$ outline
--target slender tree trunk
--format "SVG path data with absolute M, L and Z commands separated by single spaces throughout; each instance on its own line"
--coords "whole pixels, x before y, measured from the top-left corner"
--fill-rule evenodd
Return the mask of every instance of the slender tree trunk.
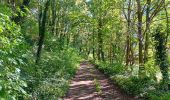
M 104 61 L 104 57 L 103 46 L 102 31 L 102 21 L 101 16 L 98 20 L 98 60 L 100 60 Z
M 96 59 L 95 56 L 95 35 L 94 26 L 93 29 L 92 40 L 93 48 L 92 50 L 93 56 L 94 61 Z
M 52 7 L 51 6 L 52 14 L 52 21 L 51 19 L 52 23 L 51 27 L 52 26 L 51 32 L 55 35 L 56 35 L 56 31 L 55 33 L 56 29 L 55 30 L 56 26 L 56 16 L 57 18 L 56 13 L 56 8 L 57 4 L 56 6 L 56 0 L 53 1 L 52 3 L 51 1 L 52 5 L 51 3 Z
M 47 17 L 46 19 L 47 15 L 48 8 L 50 1 L 51 0 L 48 0 L 45 5 L 45 8 L 42 14 L 42 9 L 40 9 L 39 22 L 39 37 L 38 46 L 36 60 L 36 64 L 38 64 L 41 54 L 42 48 L 44 41 L 45 36 L 45 32 Z
M 112 62 L 112 51 L 113 47 L 112 49 L 112 44 L 111 42 L 109 48 L 108 53 L 108 57 L 110 61 L 110 65 Z M 112 36 L 110 40 L 112 41 Z
M 130 54 L 131 52 L 130 59 L 130 65 L 132 66 L 133 65 L 135 61 L 134 57 L 134 53 L 132 45 L 132 43 L 130 43 Z M 131 40 L 130 39 L 130 41 L 131 41 Z
M 147 4 L 146 17 L 146 27 L 145 40 L 145 44 L 144 57 L 144 62 L 145 64 L 148 60 L 148 53 L 149 39 L 149 28 L 150 24 L 149 26 L 150 22 L 150 16 L 149 18 L 150 10 L 151 0 L 147 0 Z
M 131 17 L 130 19 L 131 15 L 131 0 L 129 0 L 128 5 L 128 11 L 127 18 L 128 26 L 128 30 L 126 38 L 127 45 L 126 46 L 126 65 L 129 65 L 130 59 L 130 50 L 131 46 L 130 48 L 131 44 L 130 37 L 131 39 L 130 34 L 130 29 Z
M 142 31 L 142 11 L 141 4 L 141 0 L 136 0 L 137 2 L 137 9 L 138 23 L 137 27 L 138 29 L 138 34 L 139 48 L 139 74 L 142 74 L 144 70 L 143 63 L 143 49 L 142 38 L 143 38 Z

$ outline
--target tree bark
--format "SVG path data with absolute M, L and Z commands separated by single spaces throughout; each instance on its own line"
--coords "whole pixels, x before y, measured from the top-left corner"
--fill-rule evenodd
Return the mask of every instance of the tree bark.
M 145 64 L 148 60 L 148 54 L 149 40 L 149 32 L 150 20 L 150 16 L 149 18 L 150 12 L 151 0 L 147 0 L 147 4 L 146 15 L 146 28 L 145 32 L 146 30 L 145 37 L 145 44 L 144 57 L 144 62 Z
M 143 47 L 142 40 L 143 36 L 142 31 L 142 14 L 141 1 L 140 0 L 136 0 L 137 2 L 137 10 L 138 24 L 137 26 L 138 30 L 138 37 L 139 45 L 138 43 L 139 47 L 139 74 L 140 74 L 144 71 L 143 62 Z
M 51 0 L 48 0 L 45 5 L 45 8 L 42 14 L 42 9 L 40 10 L 39 19 L 39 36 L 38 47 L 36 57 L 36 63 L 37 65 L 40 59 L 42 48 L 44 41 L 45 35 L 45 31 L 47 18 L 45 17 L 47 17 L 47 13 L 50 1 Z
M 100 60 L 104 61 L 104 57 L 103 46 L 102 31 L 102 21 L 101 16 L 98 20 L 98 60 Z
M 127 20 L 128 26 L 127 27 L 128 29 L 126 30 L 128 30 L 126 38 L 126 44 L 127 42 L 126 49 L 126 64 L 128 67 L 130 60 L 130 50 L 131 46 L 130 48 L 131 44 L 130 41 L 131 43 L 130 38 L 131 38 L 130 35 L 130 29 L 131 17 L 130 19 L 131 15 L 131 0 L 129 0 L 128 5 L 128 9 Z
M 56 6 L 56 0 L 54 0 L 51 5 L 53 6 L 51 7 L 52 13 L 52 21 L 51 19 L 52 23 L 51 27 L 52 26 L 51 32 L 55 35 L 56 35 L 56 28 L 55 30 L 56 26 L 56 16 L 57 18 L 56 12 L 56 8 L 57 4 Z

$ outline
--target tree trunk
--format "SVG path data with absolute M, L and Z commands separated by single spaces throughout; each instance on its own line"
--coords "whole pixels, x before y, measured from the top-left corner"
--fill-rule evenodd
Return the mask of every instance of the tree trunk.
M 149 18 L 150 10 L 151 0 L 147 0 L 147 4 L 146 17 L 146 27 L 145 40 L 145 45 L 144 58 L 144 62 L 145 64 L 148 60 L 148 53 L 149 39 L 149 28 L 150 24 L 149 26 L 150 22 L 150 16 Z
M 127 25 L 128 30 L 126 38 L 126 44 L 127 42 L 126 49 L 126 64 L 128 67 L 130 60 L 130 47 L 131 45 L 130 41 L 131 43 L 130 38 L 131 38 L 130 35 L 130 28 L 131 18 L 130 20 L 131 14 L 131 0 L 129 0 L 128 5 L 128 13 L 127 17 L 128 27 Z
M 57 4 L 56 6 L 56 0 L 54 0 L 51 5 L 53 6 L 51 7 L 52 13 L 52 21 L 51 19 L 52 23 L 51 27 L 52 26 L 51 32 L 55 35 L 56 35 L 56 28 L 55 30 L 56 26 L 56 16 L 57 18 L 56 13 L 56 8 Z
M 92 40 L 93 50 L 92 48 L 93 57 L 94 61 L 96 59 L 95 56 L 95 35 L 94 26 L 93 28 Z
M 137 2 L 137 8 L 138 22 L 137 29 L 138 27 L 138 34 L 139 48 L 139 74 L 142 74 L 144 70 L 143 61 L 143 50 L 142 37 L 143 39 L 142 30 L 142 14 L 141 1 L 140 0 L 136 0 Z
M 42 9 L 40 9 L 39 20 L 39 37 L 38 46 L 36 60 L 36 64 L 38 64 L 41 54 L 42 48 L 44 41 L 45 36 L 45 32 L 47 17 L 46 19 L 47 15 L 48 8 L 50 1 L 51 0 L 48 0 L 45 5 L 45 8 L 42 14 Z
M 100 60 L 104 61 L 104 57 L 103 46 L 102 31 L 102 21 L 101 16 L 98 20 L 98 60 Z

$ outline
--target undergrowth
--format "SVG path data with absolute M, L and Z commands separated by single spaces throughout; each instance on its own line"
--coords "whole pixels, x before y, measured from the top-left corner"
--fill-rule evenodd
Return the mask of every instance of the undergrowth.
M 136 71 L 136 69 L 132 67 L 137 67 L 135 66 L 130 66 L 131 68 L 132 69 L 128 70 L 127 66 L 125 66 L 119 63 L 114 63 L 110 64 L 107 62 L 96 62 L 92 61 L 92 63 L 95 63 L 97 68 L 105 74 L 109 76 L 113 81 L 116 84 L 123 90 L 128 94 L 130 95 L 137 96 L 144 99 L 151 100 L 169 100 L 170 96 L 170 93 L 159 90 L 159 83 L 157 79 L 156 78 L 156 73 L 160 72 L 159 71 L 159 68 L 155 67 L 157 68 L 153 70 L 154 66 L 153 60 L 149 61 L 151 62 L 146 63 L 145 67 L 146 73 L 146 75 L 142 77 L 138 77 L 138 73 L 134 72 Z M 151 67 L 148 67 L 149 66 Z
M 79 56 L 74 49 L 70 48 L 69 49 L 65 49 L 61 51 L 50 52 L 44 51 L 42 57 L 41 62 L 32 69 L 32 71 L 31 72 L 29 67 L 28 69 L 30 70 L 25 69 L 28 79 L 26 80 L 28 84 L 28 88 L 26 88 L 32 96 L 31 98 L 36 98 L 39 100 L 52 100 L 57 99 L 64 96 L 66 93 L 69 87 L 69 82 L 70 80 L 74 75 L 79 64 L 80 58 Z M 29 73 L 32 72 L 34 73 Z M 35 73 L 37 74 L 32 74 Z

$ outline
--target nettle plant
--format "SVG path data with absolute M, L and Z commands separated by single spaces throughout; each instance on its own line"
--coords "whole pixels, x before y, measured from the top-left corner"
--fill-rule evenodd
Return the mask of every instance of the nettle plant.
M 21 58 L 21 52 L 23 51 L 18 48 L 21 47 L 23 42 L 22 36 L 20 32 L 20 27 L 10 20 L 9 16 L 0 13 L 0 99 L 11 100 L 15 100 L 15 98 L 22 97 L 28 94 L 24 91 L 23 87 L 26 87 L 26 83 L 21 79 L 20 74 L 20 66 L 22 65 L 23 61 Z

